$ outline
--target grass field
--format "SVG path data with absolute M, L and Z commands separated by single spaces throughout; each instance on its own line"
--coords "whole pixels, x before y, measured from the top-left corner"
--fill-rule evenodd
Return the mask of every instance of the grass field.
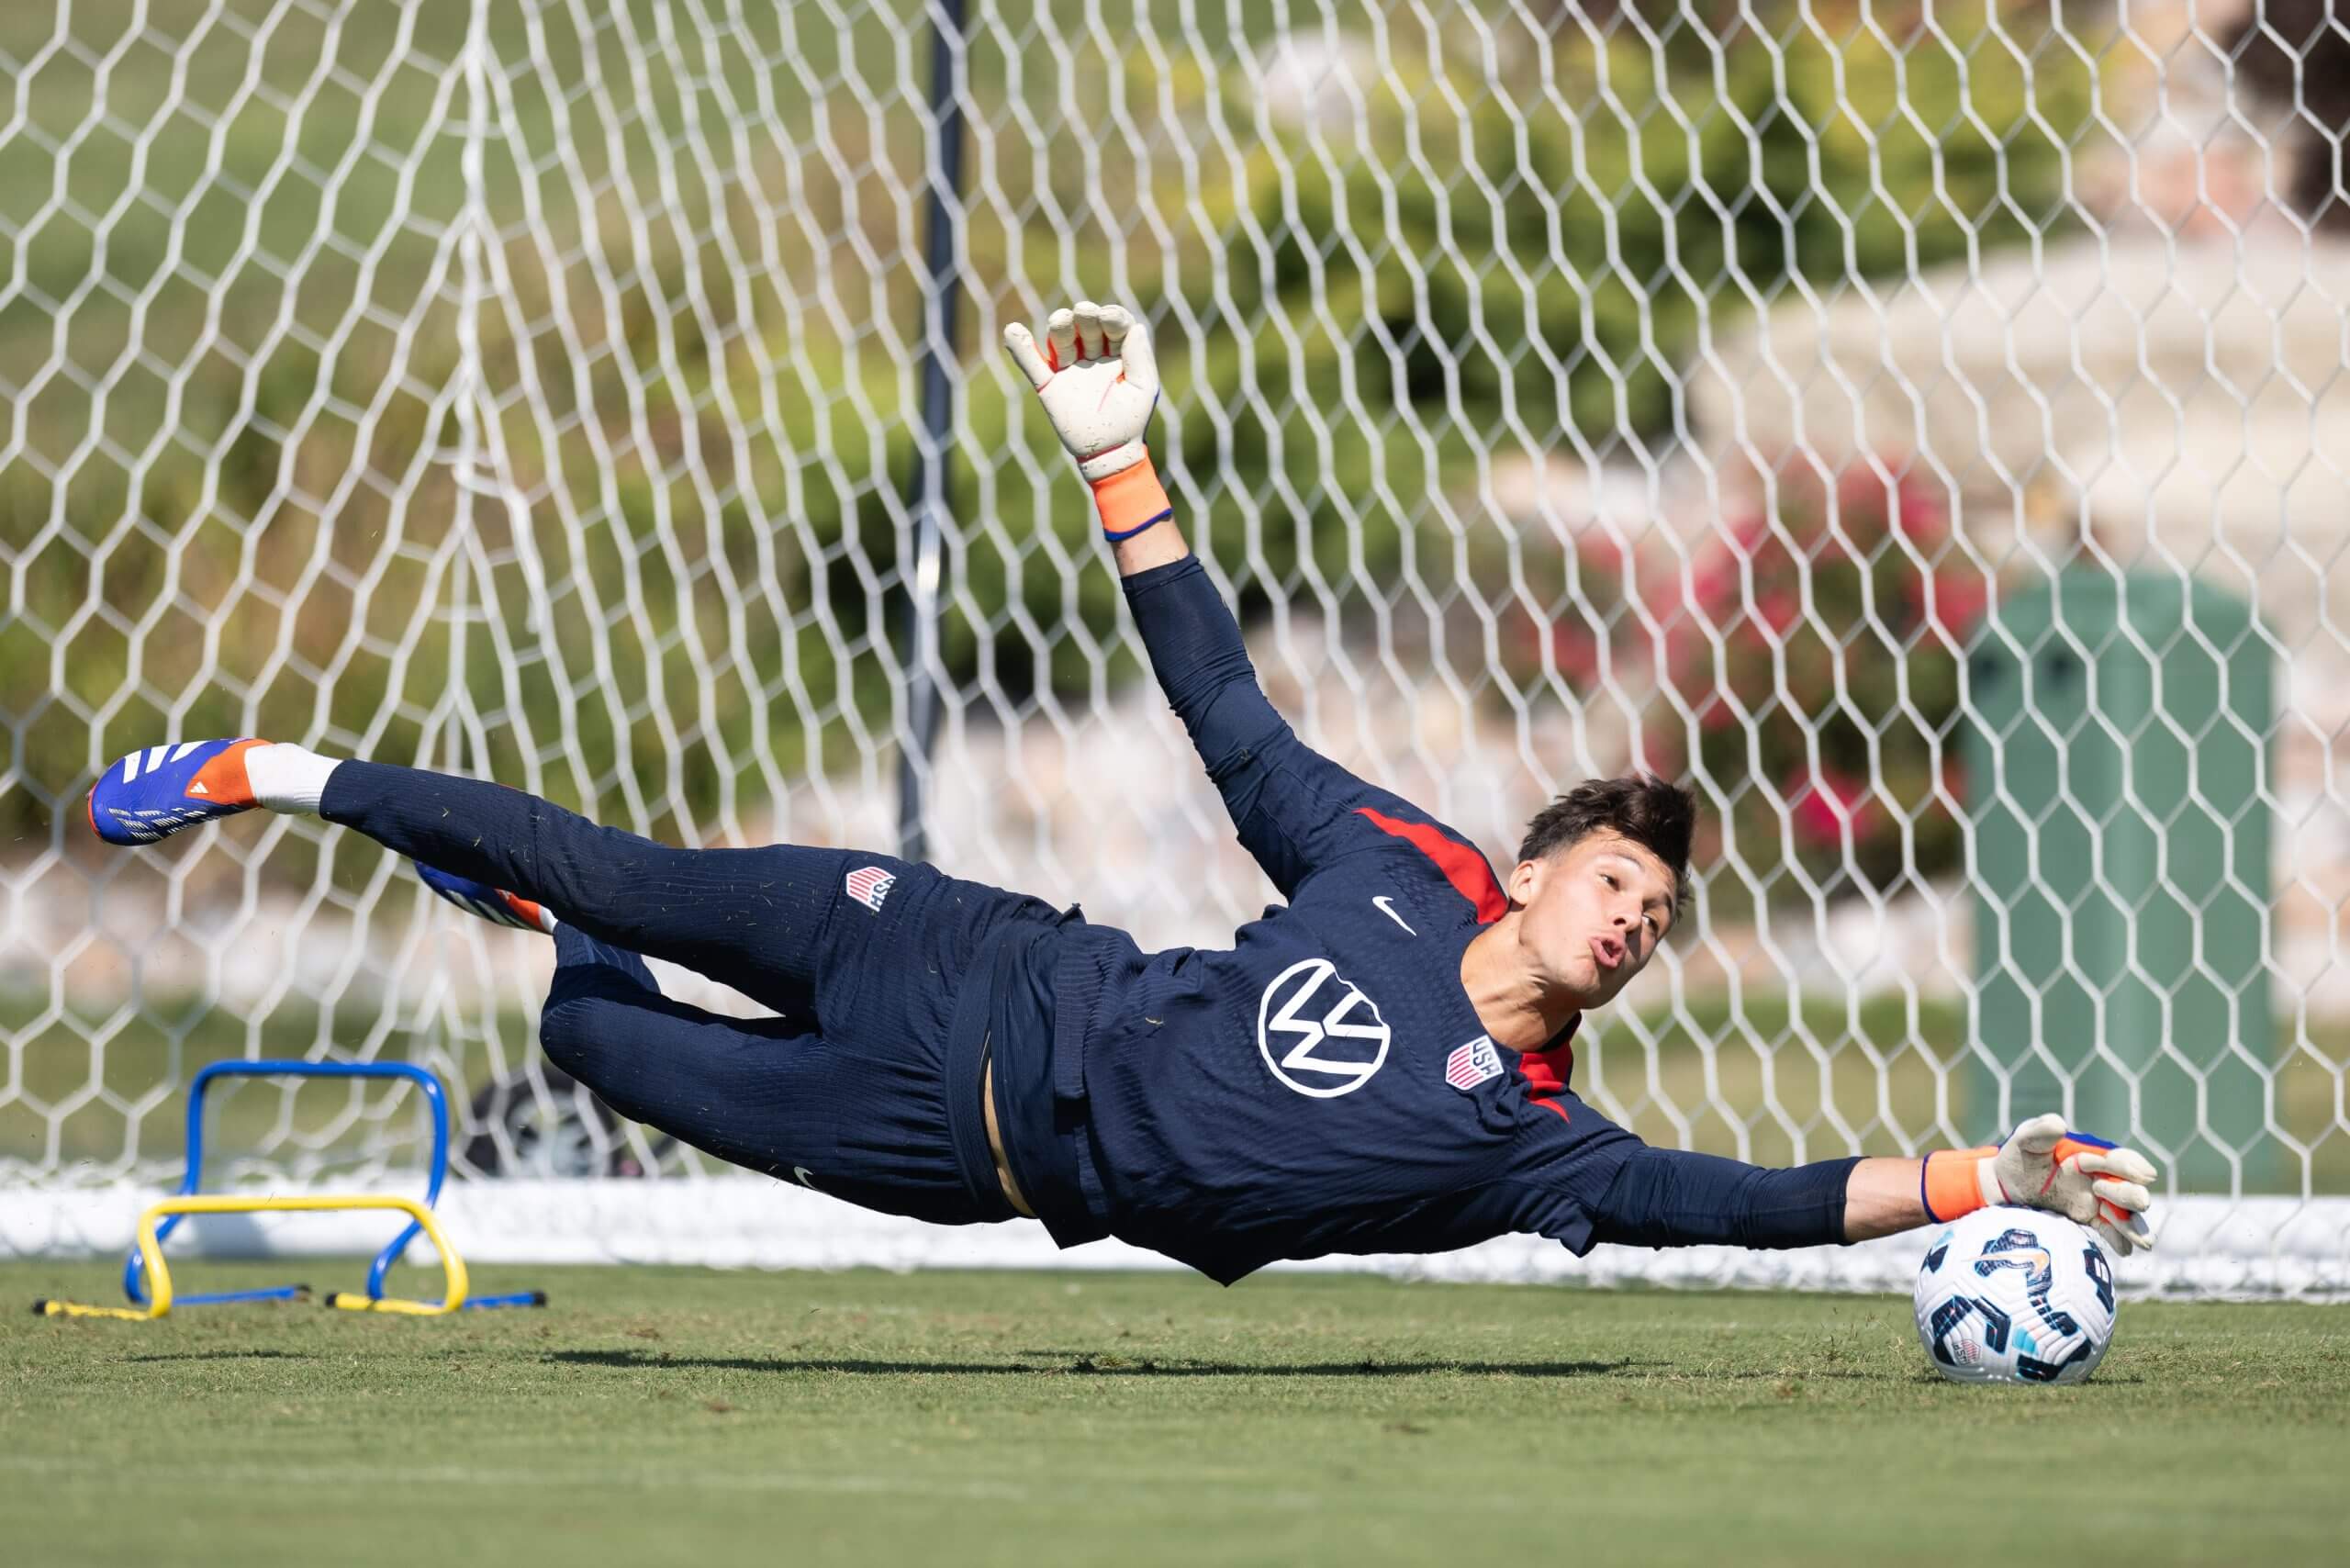
M 116 1272 L 104 1263 L 0 1263 L 0 1540 L 23 1563 L 501 1562 L 932 1563 L 1628 1561 L 1703 1563 L 1988 1562 L 2064 1548 L 2130 1563 L 2338 1561 L 2350 1464 L 2350 1315 L 2322 1306 L 2124 1305 L 2120 1342 L 2093 1383 L 2068 1391 L 1958 1388 L 1921 1366 L 1906 1302 L 1893 1298 L 1592 1292 L 1275 1275 L 1225 1292 L 1190 1275 L 769 1274 L 672 1270 L 482 1270 L 482 1289 L 547 1285 L 552 1308 L 429 1322 L 369 1319 L 307 1307 L 213 1307 L 152 1325 L 36 1320 L 23 1304 L 43 1293 L 107 1299 Z M 207 1283 L 283 1273 L 285 1266 L 200 1264 Z

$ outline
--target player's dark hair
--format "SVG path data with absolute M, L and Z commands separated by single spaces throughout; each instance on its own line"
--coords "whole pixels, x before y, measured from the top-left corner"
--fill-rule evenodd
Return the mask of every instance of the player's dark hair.
M 1676 911 L 1685 906 L 1688 896 L 1688 867 L 1696 807 L 1693 791 L 1645 774 L 1587 781 L 1564 793 L 1533 818 L 1518 854 L 1521 861 L 1538 859 L 1601 833 L 1612 834 L 1649 851 L 1664 865 L 1673 879 Z

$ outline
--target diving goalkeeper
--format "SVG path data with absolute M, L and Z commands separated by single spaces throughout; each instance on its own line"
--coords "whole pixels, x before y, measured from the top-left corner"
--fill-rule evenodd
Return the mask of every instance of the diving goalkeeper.
M 1146 328 L 1122 309 L 1084 304 L 1052 314 L 1043 345 L 1014 325 L 1004 341 L 1088 483 L 1147 653 L 1247 846 L 1284 900 L 1221 948 L 1143 952 L 1127 935 L 1042 902 L 881 854 L 800 846 L 685 851 L 616 831 L 509 788 L 252 740 L 165 743 L 111 765 L 89 796 L 91 824 L 109 843 L 141 846 L 217 816 L 254 808 L 318 813 L 413 858 L 435 890 L 477 913 L 552 933 L 558 958 L 540 1031 L 548 1057 L 623 1114 L 727 1160 L 872 1208 L 951 1225 L 1037 1218 L 1062 1247 L 1114 1235 L 1230 1282 L 1275 1260 L 1452 1249 L 1507 1233 L 1540 1233 L 1582 1255 L 1597 1243 L 1787 1248 L 1863 1239 L 2004 1203 L 2053 1209 L 2091 1226 L 2117 1256 L 2151 1244 L 2147 1160 L 2040 1115 L 1996 1147 L 1773 1169 L 1647 1146 L 1581 1100 L 1572 1087 L 1576 1026 L 1647 967 L 1685 901 L 1694 798 L 1651 777 L 1585 782 L 1537 814 L 1505 878 L 1460 835 L 1306 747 L 1262 696 L 1234 619 L 1185 543 L 1143 440 L 1159 386 Z M 778 1016 L 744 1023 L 665 998 L 639 955 L 676 961 L 747 994 Z

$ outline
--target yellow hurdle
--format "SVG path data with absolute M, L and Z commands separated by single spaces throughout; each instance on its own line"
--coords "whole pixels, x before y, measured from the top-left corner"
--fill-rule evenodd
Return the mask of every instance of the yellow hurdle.
M 445 1275 L 446 1294 L 439 1303 L 386 1297 L 377 1300 L 352 1293 L 330 1293 L 324 1304 L 340 1309 L 423 1316 L 447 1315 L 462 1309 L 467 1297 L 468 1282 L 464 1265 L 438 1226 L 431 1209 L 412 1199 L 395 1195 L 317 1195 L 281 1197 L 228 1194 L 193 1194 L 164 1198 L 144 1211 L 139 1223 L 137 1243 L 150 1280 L 150 1303 L 143 1308 L 103 1306 L 52 1300 L 36 1301 L 33 1310 L 44 1316 L 150 1320 L 169 1315 L 173 1298 L 173 1286 L 156 1231 L 159 1221 L 167 1215 L 240 1213 L 380 1210 L 402 1213 L 414 1220 L 437 1250 Z

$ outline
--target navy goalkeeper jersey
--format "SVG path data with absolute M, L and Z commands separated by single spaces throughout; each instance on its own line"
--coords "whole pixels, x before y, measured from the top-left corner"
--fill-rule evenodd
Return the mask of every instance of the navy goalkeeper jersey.
M 1156 669 L 1228 807 L 1241 840 L 1287 901 L 1240 930 L 1231 949 L 1142 952 L 1125 933 L 1069 919 L 1010 956 L 990 981 L 1000 1103 L 1013 1173 L 1062 1245 L 1109 1234 L 1162 1252 L 1226 1283 L 1272 1260 L 1345 1253 L 1440 1251 L 1511 1232 L 1539 1232 L 1582 1253 L 1593 1244 L 1591 1210 L 1638 1141 L 1571 1092 L 1572 1025 L 1541 1051 L 1516 1052 L 1488 1039 L 1459 977 L 1465 946 L 1508 903 L 1487 861 L 1460 835 L 1305 747 L 1261 695 L 1234 622 L 1195 557 L 1128 578 L 1126 588 Z

